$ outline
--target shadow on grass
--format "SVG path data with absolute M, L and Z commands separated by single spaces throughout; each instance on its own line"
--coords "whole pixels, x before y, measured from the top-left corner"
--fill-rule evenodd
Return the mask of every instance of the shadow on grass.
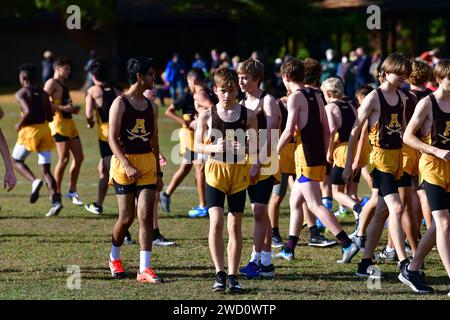
M 44 219 L 48 220 L 48 221 L 57 219 L 62 220 L 70 220 L 77 219 L 81 220 L 85 219 L 92 220 L 106 220 L 117 219 L 119 215 L 115 214 L 111 214 L 93 215 L 80 216 L 76 215 L 64 216 L 58 215 L 60 216 L 49 218 L 45 217 L 45 214 L 42 214 L 42 216 L 21 216 L 13 215 L 1 216 L 0 219 L 1 220 L 15 219 L 24 220 L 40 219 Z

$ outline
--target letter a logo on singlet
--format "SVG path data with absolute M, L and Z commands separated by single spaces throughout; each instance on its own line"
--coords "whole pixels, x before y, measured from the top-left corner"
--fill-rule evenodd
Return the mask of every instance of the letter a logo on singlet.
M 136 119 L 136 123 L 132 130 L 130 132 L 127 128 L 127 132 L 131 135 L 127 137 L 129 140 L 140 139 L 144 141 L 148 141 L 148 140 L 147 136 L 151 134 L 151 132 L 147 132 L 145 126 L 145 119 Z
M 387 131 L 388 130 L 387 134 L 391 136 L 393 133 L 397 133 L 401 135 L 402 135 L 402 126 L 398 120 L 398 115 L 397 113 L 393 113 L 392 115 L 391 113 L 391 118 L 390 122 L 386 127 Z
M 449 135 L 450 137 L 450 121 L 446 121 L 446 128 L 444 132 L 444 136 L 448 137 Z
M 443 135 L 439 134 L 438 134 L 442 139 L 443 137 L 442 143 L 445 144 L 450 143 L 450 121 L 446 121 L 446 128 L 444 132 L 443 131 Z

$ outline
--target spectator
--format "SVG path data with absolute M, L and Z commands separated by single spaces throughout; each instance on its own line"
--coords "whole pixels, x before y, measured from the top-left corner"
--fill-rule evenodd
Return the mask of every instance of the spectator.
M 202 70 L 206 75 L 208 71 L 207 69 L 207 65 L 205 61 L 202 58 L 200 53 L 196 52 L 194 57 L 195 59 L 192 64 L 191 68 L 198 68 Z
M 331 49 L 327 49 L 325 53 L 326 57 L 326 59 L 321 61 L 322 71 L 320 82 L 322 82 L 331 77 L 335 77 L 337 72 L 337 62 L 335 59 L 334 51 Z
M 49 79 L 53 77 L 54 70 L 53 68 L 54 56 L 52 52 L 48 50 L 44 52 L 42 62 L 41 60 L 42 68 L 42 83 L 45 84 L 45 82 Z
M 210 79 L 212 79 L 215 72 L 220 66 L 221 64 L 221 62 L 218 49 L 212 49 L 211 52 L 211 57 L 212 61 L 211 62 L 210 75 Z
M 355 91 L 360 87 L 368 83 L 371 83 L 373 79 L 371 79 L 370 75 L 371 57 L 367 56 L 363 48 L 360 47 L 356 49 L 356 54 L 357 58 L 353 65 L 353 69 L 355 76 Z
M 185 68 L 179 58 L 178 54 L 175 53 L 172 57 L 172 59 L 168 61 L 165 71 L 165 76 L 166 80 L 169 84 L 170 88 L 170 93 L 173 100 L 176 100 L 180 96 L 184 95 L 184 84 Z M 178 88 L 178 93 L 177 91 Z
M 221 67 L 230 68 L 230 59 L 228 53 L 224 51 L 220 55 L 221 65 L 220 65 Z
M 236 71 L 237 71 L 237 68 L 240 61 L 240 57 L 236 55 L 234 56 L 233 57 L 231 61 L 232 61 L 231 68 L 232 69 Z
M 87 72 L 86 79 L 84 86 L 85 90 L 89 89 L 90 87 L 94 85 L 93 79 L 92 75 L 89 70 L 92 63 L 96 57 L 96 50 L 91 50 L 89 54 L 89 59 L 85 65 L 84 68 L 85 72 Z

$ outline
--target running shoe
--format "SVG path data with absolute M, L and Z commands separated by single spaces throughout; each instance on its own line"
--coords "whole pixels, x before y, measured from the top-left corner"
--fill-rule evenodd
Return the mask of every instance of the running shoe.
M 244 290 L 240 285 L 237 279 L 237 276 L 235 275 L 228 275 L 227 278 L 227 287 L 228 289 L 230 294 L 239 294 L 244 292 Z
M 336 261 L 340 264 L 345 264 L 350 263 L 352 259 L 359 251 L 360 250 L 358 246 L 355 242 L 352 241 L 351 245 L 347 248 L 342 248 L 342 255 L 343 253 L 342 259 Z
M 155 273 L 154 269 L 150 268 L 146 268 L 142 273 L 137 272 L 137 281 L 144 283 L 158 284 L 162 282 L 162 279 L 158 277 Z
M 408 264 L 404 266 L 399 275 L 398 278 L 401 282 L 410 287 L 414 292 L 422 294 L 426 294 L 433 293 L 434 291 L 432 287 L 426 285 L 423 280 L 419 272 L 418 271 L 414 271 L 408 270 L 408 265 L 410 264 Z
M 375 253 L 375 259 L 379 261 L 390 261 L 395 262 L 393 261 L 398 261 L 398 257 L 395 250 L 394 250 L 390 252 L 387 251 L 386 247 L 380 252 Z
M 289 261 L 293 260 L 294 258 L 294 253 L 291 251 L 285 246 L 279 253 L 277 253 L 274 255 L 273 256 L 274 259 L 283 259 Z
M 69 192 L 64 195 L 64 196 L 72 201 L 72 203 L 76 205 L 81 206 L 83 205 L 83 202 L 81 201 L 77 192 Z
M 57 216 L 59 214 L 63 207 L 63 206 L 60 201 L 53 203 L 51 208 L 47 213 L 45 216 L 48 217 Z
M 249 262 L 246 267 L 240 268 L 240 273 L 244 275 L 247 279 L 251 279 L 258 278 L 260 274 L 259 271 L 259 269 L 257 263 L 253 262 Z
M 260 261 L 258 264 L 259 274 L 261 278 L 274 278 L 275 274 L 275 269 L 273 264 L 267 265 L 269 266 L 264 266 Z
M 282 240 L 280 236 L 273 236 L 272 239 L 272 245 L 271 243 L 272 248 L 280 248 L 284 246 L 285 244 Z
M 120 259 L 114 260 L 109 259 L 109 265 L 111 273 L 113 278 L 117 278 L 120 279 L 125 278 L 126 275 Z
M 131 235 L 126 235 L 124 238 L 124 244 L 129 245 L 133 245 L 137 243 L 131 238 Z
M 40 189 L 41 189 L 43 185 L 43 181 L 40 179 L 35 179 L 32 184 L 32 189 L 30 197 L 30 203 L 34 203 L 38 200 L 39 196 Z
M 175 242 L 171 241 L 167 240 L 169 239 L 164 238 L 164 236 L 160 234 L 154 241 L 153 239 L 153 245 L 158 246 L 164 247 L 173 246 L 175 245 Z
M 360 277 L 369 277 L 377 279 L 383 279 L 385 278 L 385 274 L 378 269 L 370 266 L 375 266 L 371 259 L 363 259 L 358 265 L 357 271 L 355 274 Z
M 199 206 L 197 206 L 188 212 L 188 216 L 191 218 L 199 218 L 204 217 L 208 215 L 208 208 L 206 207 L 203 208 Z
M 224 292 L 226 288 L 226 273 L 223 271 L 219 271 L 221 272 L 216 273 L 215 278 L 215 282 L 213 287 L 213 291 L 216 292 Z
M 170 205 L 171 199 L 170 201 L 170 196 L 167 196 L 165 192 L 161 192 L 163 193 L 160 193 L 159 198 L 161 210 L 165 212 L 169 212 L 170 214 Z
M 320 247 L 327 247 L 335 245 L 338 242 L 336 241 L 327 239 L 322 235 L 320 235 L 316 237 L 311 237 L 308 244 L 309 246 Z
M 335 210 L 334 215 L 339 218 L 343 218 L 347 217 L 350 213 L 350 212 L 347 208 L 343 207 L 340 207 L 336 212 Z
M 86 210 L 97 215 L 98 215 L 102 214 L 103 210 L 102 206 L 99 206 L 95 203 L 89 203 L 91 204 L 87 204 L 84 206 Z

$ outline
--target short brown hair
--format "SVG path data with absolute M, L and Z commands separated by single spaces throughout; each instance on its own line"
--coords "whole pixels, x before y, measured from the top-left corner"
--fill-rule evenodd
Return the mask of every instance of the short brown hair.
M 421 61 L 416 60 L 412 61 L 412 71 L 408 79 L 408 83 L 415 85 L 421 85 L 431 80 L 433 72 L 432 68 L 426 63 L 422 61 Z
M 439 63 L 435 66 L 434 70 L 433 75 L 436 80 L 441 80 L 446 79 L 444 78 L 450 79 L 450 59 L 443 59 L 439 61 Z
M 246 74 L 250 75 L 253 79 L 258 79 L 259 81 L 263 81 L 264 77 L 264 65 L 258 60 L 250 58 L 238 64 L 237 71 L 238 74 Z
M 296 58 L 291 58 L 284 62 L 281 66 L 280 71 L 282 75 L 286 75 L 294 82 L 300 83 L 304 81 L 305 75 L 305 68 L 304 64 L 300 59 Z
M 305 76 L 304 83 L 310 85 L 314 85 L 318 84 L 322 70 L 322 68 L 320 64 L 317 60 L 310 58 L 306 58 L 304 61 Z
M 237 89 L 239 85 L 238 75 L 237 75 L 236 71 L 233 70 L 225 67 L 220 67 L 222 68 L 217 69 L 215 73 L 214 74 L 214 84 L 216 88 L 219 87 L 229 88 L 233 86 Z
M 359 97 L 364 98 L 372 91 L 375 89 L 372 86 L 368 85 L 364 85 L 360 87 L 356 90 L 355 97 Z
M 392 53 L 384 60 L 381 66 L 381 77 L 384 78 L 387 73 L 391 73 L 399 75 L 404 75 L 408 78 L 411 73 L 412 69 L 410 60 L 409 60 L 403 55 L 399 53 Z

